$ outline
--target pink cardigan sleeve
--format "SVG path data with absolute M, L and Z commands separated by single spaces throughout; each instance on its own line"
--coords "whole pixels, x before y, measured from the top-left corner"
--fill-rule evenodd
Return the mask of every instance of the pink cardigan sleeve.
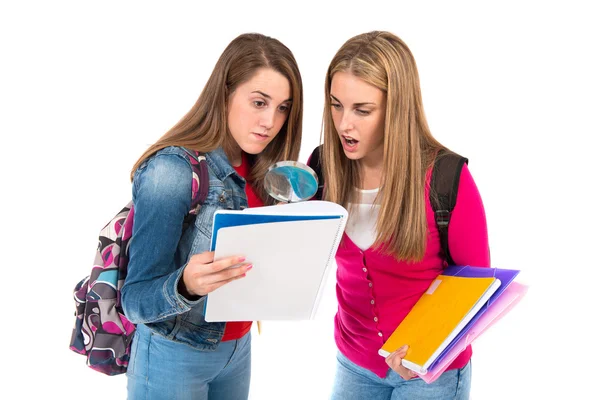
M 490 267 L 490 255 L 485 211 L 481 197 L 472 176 L 469 171 L 466 163 L 462 169 L 459 184 L 456 204 L 452 214 L 448 230 L 448 242 L 450 253 L 452 257 L 457 265 L 466 265 L 482 267 Z

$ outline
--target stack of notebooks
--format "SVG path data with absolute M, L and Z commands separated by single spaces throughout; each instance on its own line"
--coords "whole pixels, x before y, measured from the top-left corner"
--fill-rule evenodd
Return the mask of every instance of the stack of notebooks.
M 434 382 L 468 345 L 515 306 L 526 293 L 528 287 L 513 280 L 520 271 L 516 270 L 462 266 L 451 266 L 435 279 L 427 291 L 419 300 L 378 352 L 384 358 L 404 345 L 410 346 L 402 365 L 415 372 L 428 383 Z

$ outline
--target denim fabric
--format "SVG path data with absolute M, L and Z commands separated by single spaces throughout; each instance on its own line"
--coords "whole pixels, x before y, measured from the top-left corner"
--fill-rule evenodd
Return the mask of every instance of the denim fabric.
M 405 380 L 389 368 L 385 378 L 381 378 L 374 373 L 355 364 L 345 357 L 342 353 L 338 351 L 336 372 L 331 400 L 399 400 L 403 399 L 418 400 L 469 400 L 471 380 L 471 362 L 461 369 L 456 369 L 444 372 L 437 380 L 429 384 L 419 378 Z
M 184 268 L 192 255 L 209 250 L 214 212 L 219 209 L 242 209 L 248 207 L 245 192 L 245 180 L 238 175 L 230 164 L 223 150 L 219 149 L 205 154 L 209 170 L 209 189 L 207 197 L 203 203 L 193 224 L 183 229 L 184 218 L 188 215 L 191 205 L 192 183 L 192 170 L 188 155 L 182 147 L 167 147 L 144 162 L 134 174 L 133 187 L 133 204 L 135 212 L 132 237 L 130 243 L 128 272 L 122 291 L 122 303 L 127 319 L 136 324 L 144 324 L 167 339 L 185 344 L 199 350 L 216 350 L 224 331 L 225 322 L 207 323 L 204 318 L 205 297 L 190 302 L 176 290 Z
M 240 339 L 221 343 L 216 351 L 201 351 L 180 343 L 174 342 L 164 338 L 143 325 L 139 325 L 132 344 L 132 360 L 127 369 L 128 383 L 128 399 L 139 400 L 165 399 L 174 400 L 192 399 L 199 400 L 248 400 L 251 370 L 251 334 L 249 333 Z

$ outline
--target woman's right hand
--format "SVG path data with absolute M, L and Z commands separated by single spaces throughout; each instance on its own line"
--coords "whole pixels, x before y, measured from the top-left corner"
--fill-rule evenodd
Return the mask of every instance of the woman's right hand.
M 405 345 L 388 356 L 385 360 L 389 367 L 401 376 L 405 380 L 409 380 L 414 378 L 418 375 L 411 370 L 408 369 L 402 365 L 402 359 L 406 356 L 409 346 Z
M 245 277 L 247 272 L 253 267 L 248 263 L 243 263 L 246 258 L 239 256 L 224 258 L 214 262 L 214 252 L 204 252 L 192 256 L 184 270 L 182 278 L 180 282 L 184 287 L 180 286 L 180 290 L 184 296 L 203 296 L 232 281 Z M 235 265 L 242 263 L 242 265 L 232 268 Z

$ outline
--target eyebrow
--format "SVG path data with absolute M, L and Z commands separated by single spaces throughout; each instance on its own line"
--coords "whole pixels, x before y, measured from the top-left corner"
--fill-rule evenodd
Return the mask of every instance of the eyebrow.
M 265 93 L 261 91 L 260 91 L 257 90 L 250 93 L 257 93 L 270 100 L 272 100 L 272 97 Z M 292 98 L 289 98 L 283 101 L 284 102 L 291 102 L 292 100 Z
M 376 105 L 376 103 L 372 102 L 363 102 L 359 103 L 354 103 L 353 106 L 358 107 L 366 105 Z M 334 96 L 330 94 L 330 97 L 334 99 L 336 102 L 341 103 L 343 103 Z

